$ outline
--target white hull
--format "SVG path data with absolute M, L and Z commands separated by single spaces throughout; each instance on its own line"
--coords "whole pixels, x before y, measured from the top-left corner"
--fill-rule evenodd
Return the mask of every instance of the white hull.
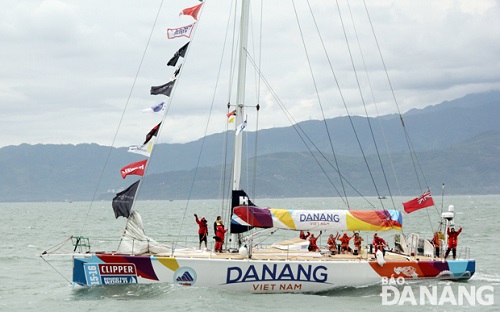
M 269 259 L 249 259 L 243 256 L 227 254 L 215 254 L 208 252 L 199 252 L 191 257 L 143 256 L 131 256 L 107 254 L 90 254 L 80 257 L 74 256 L 73 281 L 75 285 L 85 286 L 133 283 L 143 284 L 156 283 L 171 283 L 185 286 L 206 287 L 224 290 L 255 293 L 312 292 L 320 292 L 340 287 L 369 285 L 381 282 L 383 277 L 402 277 L 406 279 L 422 279 L 426 278 L 458 280 L 470 278 L 475 271 L 475 260 L 444 261 L 431 259 L 418 261 L 401 259 L 397 260 L 386 259 L 386 263 L 382 266 L 375 260 L 360 259 L 353 256 L 348 257 L 338 256 L 323 256 L 318 253 L 304 254 L 311 259 L 292 260 L 274 259 L 271 254 Z

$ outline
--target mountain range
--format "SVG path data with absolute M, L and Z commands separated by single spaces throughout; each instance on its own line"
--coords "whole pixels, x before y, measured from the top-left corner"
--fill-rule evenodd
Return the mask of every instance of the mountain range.
M 293 127 L 274 128 L 245 133 L 249 152 L 244 150 L 245 160 L 242 187 L 257 197 L 307 197 L 338 196 L 345 193 L 350 196 L 369 195 L 416 195 L 428 186 L 435 192 L 441 192 L 441 184 L 445 182 L 447 194 L 500 194 L 500 90 L 475 94 L 419 109 L 413 109 L 403 114 L 404 123 L 419 166 L 413 166 L 399 115 L 387 115 L 371 118 L 357 116 L 332 118 L 326 121 L 331 137 L 325 135 L 325 121 L 311 120 L 302 122 Z M 119 191 L 139 178 L 132 176 L 122 179 L 119 170 L 126 165 L 144 158 L 127 152 L 127 148 L 116 148 L 91 144 L 66 145 L 40 144 L 34 145 L 23 144 L 0 148 L 1 173 L 0 188 L 0 202 L 110 199 Z M 219 198 L 222 191 L 221 185 L 229 185 L 230 154 L 224 151 L 224 146 L 231 150 L 233 132 L 212 134 L 198 140 L 182 144 L 158 144 L 154 155 L 162 155 L 161 159 L 151 158 L 139 198 L 160 199 Z M 338 169 L 317 166 L 327 162 L 338 164 Z M 421 170 L 425 173 L 417 180 L 412 171 Z M 345 177 L 341 184 L 337 170 Z M 352 129 L 351 122 L 355 126 L 357 137 Z M 374 133 L 375 144 L 371 136 L 370 132 Z M 310 150 L 312 145 L 318 148 Z M 363 147 L 362 154 L 359 145 Z

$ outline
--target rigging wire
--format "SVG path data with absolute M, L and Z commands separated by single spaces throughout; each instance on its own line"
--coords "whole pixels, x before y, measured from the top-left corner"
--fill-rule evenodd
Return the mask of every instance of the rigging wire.
M 138 78 L 139 73 L 141 69 L 144 60 L 155 28 L 163 5 L 164 0 L 161 0 L 160 4 L 147 41 L 146 46 L 141 57 L 134 79 L 127 98 L 124 109 L 122 110 L 122 114 L 120 118 L 118 126 L 113 138 L 111 146 L 109 147 L 107 156 L 99 177 L 98 182 L 85 217 L 83 221 L 81 230 L 80 231 L 80 235 L 82 234 L 88 220 L 89 215 L 92 208 L 95 200 L 104 175 L 105 169 L 110 160 L 110 156 L 112 152 L 122 123 L 130 101 L 131 96 Z
M 197 160 L 192 179 L 191 185 L 186 203 L 186 210 L 185 208 L 182 220 L 182 224 L 184 223 L 191 198 L 194 187 L 194 182 L 196 178 L 201 160 L 202 155 L 207 136 L 209 126 L 214 106 L 217 91 L 221 73 L 222 63 L 227 37 L 227 32 L 228 27 L 227 25 L 226 32 L 226 36 L 225 36 L 220 60 L 215 84 L 211 102 L 203 136 Z M 179 235 L 181 234 L 180 232 L 182 228 L 181 226 L 179 229 Z M 230 20 L 228 17 L 228 24 L 229 25 Z M 201 15 L 202 11 L 198 14 Z M 229 7 L 232 8 L 232 6 Z M 231 14 L 228 15 L 231 16 Z
M 337 10 L 338 8 L 339 18 L 342 26 L 344 37 L 353 69 L 355 76 L 357 85 L 360 92 L 361 99 L 366 112 L 366 108 L 364 98 L 361 92 L 361 89 L 356 69 L 354 62 L 347 35 L 338 0 L 336 0 Z M 380 198 L 380 194 L 371 169 L 370 168 L 369 164 L 358 135 L 356 130 L 350 113 L 346 105 L 345 107 L 346 111 L 352 128 L 354 132 L 359 147 L 371 179 L 373 185 L 376 191 L 378 197 Z M 379 199 L 381 206 L 385 210 L 382 199 Z M 370 127 L 371 130 L 371 124 Z M 372 135 L 373 138 L 373 132 Z
M 390 90 L 399 115 L 402 127 L 404 131 L 405 136 L 409 152 L 412 162 L 418 184 L 421 192 L 424 192 L 420 181 L 417 165 L 421 174 L 428 189 L 429 189 L 429 185 L 426 179 L 415 150 L 411 141 L 409 134 L 405 125 L 397 99 L 392 84 L 380 47 L 370 15 L 365 0 L 363 0 L 363 3 L 372 32 L 377 48 L 380 59 L 383 66 Z M 432 229 L 432 224 L 428 210 L 426 210 L 427 216 L 428 217 L 431 229 Z M 436 209 L 437 212 L 437 206 Z
M 396 106 L 405 135 L 408 147 L 411 157 L 414 168 L 418 182 L 421 191 L 423 191 L 420 181 L 415 162 L 412 151 L 414 151 L 404 120 L 394 91 L 390 77 L 388 73 L 387 69 L 380 47 L 370 15 L 365 0 L 363 0 L 363 3 L 372 32 L 377 48 L 380 59 L 390 88 L 393 100 Z
M 66 277 L 57 269 L 41 255 L 40 254 L 40 258 L 47 264 L 55 271 L 64 279 L 71 285 L 72 285 L 72 282 Z
M 254 199 L 256 195 L 257 173 L 257 159 L 258 147 L 259 129 L 260 95 L 260 90 L 261 82 L 260 77 L 261 76 L 257 75 L 257 98 L 256 96 L 257 101 L 256 110 L 257 108 L 256 121 L 255 140 L 254 149 L 254 153 L 253 176 L 253 183 L 252 181 L 253 188 L 251 194 Z M 263 0 L 261 0 L 260 6 L 259 31 L 259 51 L 258 55 L 259 57 L 259 61 L 258 65 L 261 69 L 262 53 L 262 35 L 263 23 L 262 25 L 263 17 Z
M 320 31 L 314 14 L 311 6 L 309 0 L 307 0 L 307 3 L 316 29 L 323 49 L 323 51 L 329 64 L 330 69 L 334 78 L 338 90 L 340 94 L 340 96 L 345 106 L 345 101 L 339 84 L 334 70 L 330 59 L 328 55 L 324 41 Z M 339 174 L 339 177 L 346 201 L 347 207 L 350 207 L 349 202 L 349 201 L 346 190 L 343 180 L 342 175 Z M 334 152 L 334 158 L 336 167 L 338 168 L 340 174 L 340 167 L 336 156 Z M 333 150 L 333 146 L 332 146 L 332 150 Z M 330 142 L 331 145 L 333 144 Z
M 366 106 L 366 102 L 365 102 L 361 87 L 360 88 L 359 81 L 357 71 L 355 70 L 356 79 L 358 83 L 360 96 L 361 96 L 364 109 L 367 121 L 376 152 L 387 189 L 393 205 L 394 209 L 396 209 L 390 186 L 389 185 L 386 173 L 381 157 L 376 139 L 373 130 L 368 112 Z M 355 22 L 352 14 L 351 7 L 347 0 L 347 4 L 357 43 L 365 73 L 368 79 L 368 82 L 370 82 L 365 60 L 362 48 L 360 42 Z M 374 98 L 373 90 L 370 83 L 369 84 L 372 98 Z M 377 107 L 375 99 L 373 100 L 375 107 Z M 382 200 L 382 199 L 379 194 L 379 199 Z M 355 67 L 353 62 L 354 69 Z
M 346 204 L 345 199 L 340 194 L 323 167 L 320 163 L 316 156 L 311 149 L 306 141 L 307 140 L 330 166 L 339 174 L 354 191 L 357 194 L 367 202 L 371 207 L 375 208 L 375 206 L 365 197 L 348 181 L 346 177 L 341 174 L 338 170 L 330 161 L 320 150 L 293 117 L 289 111 L 276 93 L 271 86 L 261 71 L 257 67 L 255 63 L 251 57 L 247 54 L 248 59 L 255 70 L 257 70 L 268 90 L 276 101 L 284 113 L 286 118 L 288 119 L 293 128 L 299 136 L 299 137 L 307 148 L 314 159 L 329 181 L 338 193 L 340 198 L 344 201 L 344 204 Z
M 356 31 L 356 36 L 360 53 L 362 59 L 365 72 L 372 100 L 377 113 L 377 117 L 380 117 L 380 115 L 374 93 L 370 77 L 369 71 L 368 71 L 363 52 L 358 36 Z M 398 191 L 398 194 L 401 195 L 401 191 L 399 181 L 395 169 L 394 163 L 387 143 L 387 139 L 384 128 L 379 120 L 378 124 L 382 134 L 383 140 L 385 144 L 385 148 L 388 156 L 392 171 Z M 347 2 L 351 18 L 352 24 L 355 25 L 353 16 L 349 2 Z M 392 194 L 390 196 L 395 208 L 394 200 Z M 388 187 L 389 193 L 391 188 Z
M 228 172 L 227 168 L 228 162 L 228 152 L 227 154 L 229 143 L 229 123 L 226 122 L 225 127 L 224 144 L 223 149 L 224 153 L 223 158 L 223 164 L 221 171 L 222 179 L 219 186 L 219 191 L 221 195 L 220 209 L 219 214 L 225 221 L 226 208 L 231 201 L 231 179 L 227 179 Z M 227 112 L 229 113 L 231 105 L 231 96 L 233 89 L 232 87 L 234 78 L 235 66 L 235 47 L 233 43 L 231 46 L 229 72 L 227 102 Z M 230 29 L 231 16 L 237 14 L 237 1 L 233 1 L 229 7 L 231 8 L 228 17 L 224 42 L 224 48 L 226 43 Z M 232 35 L 232 42 L 235 42 L 237 23 L 237 19 L 233 18 Z M 221 57 L 221 62 L 222 64 L 223 55 Z M 233 11 L 233 4 L 234 6 L 234 14 Z
M 340 166 L 339 166 L 334 147 L 333 146 L 332 137 L 327 124 L 326 118 L 318 88 L 316 82 L 311 63 L 309 55 L 305 42 L 302 27 L 301 27 L 298 15 L 295 4 L 295 1 L 292 1 L 292 3 L 294 10 L 298 28 L 300 33 L 303 46 L 309 68 L 310 73 L 312 78 L 315 91 L 318 102 L 322 115 L 323 124 L 324 124 L 330 146 L 337 168 L 340 172 Z M 345 187 L 342 180 L 341 176 L 339 174 L 340 181 L 344 192 L 345 200 L 348 209 L 350 209 L 348 199 L 346 193 Z M 311 10 L 311 14 L 313 17 L 314 22 L 315 20 Z

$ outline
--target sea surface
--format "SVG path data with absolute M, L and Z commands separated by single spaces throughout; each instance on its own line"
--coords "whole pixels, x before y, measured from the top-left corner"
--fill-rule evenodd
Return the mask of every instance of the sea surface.
M 489 286 L 490 290 L 483 293 L 493 295 L 494 305 L 482 305 L 476 301 L 474 306 L 465 299 L 462 305 L 452 305 L 449 301 L 440 306 L 428 302 L 424 305 L 412 305 L 407 301 L 403 307 L 396 304 L 382 305 L 382 285 L 377 285 L 355 288 L 341 288 L 318 294 L 248 294 L 202 288 L 167 285 L 128 285 L 74 289 L 71 285 L 72 262 L 70 258 L 51 256 L 45 261 L 39 256 L 42 252 L 59 248 L 59 244 L 72 235 L 88 235 L 94 243 L 93 248 L 110 250 L 116 247 L 125 223 L 123 218 L 115 219 L 110 202 L 76 202 L 0 203 L 3 223 L 0 253 L 0 311 L 9 311 L 222 311 L 403 311 L 464 311 L 468 310 L 487 311 L 500 311 L 500 258 L 498 221 L 500 217 L 500 195 L 484 196 L 446 196 L 443 200 L 435 198 L 437 208 L 424 209 L 404 216 L 403 230 L 404 234 L 417 233 L 422 237 L 431 238 L 443 206 L 445 211 L 450 204 L 454 205 L 456 214 L 455 225 L 464 227 L 459 239 L 459 255 L 464 256 L 464 246 L 470 247 L 470 255 L 477 260 L 475 276 L 467 282 L 456 283 L 427 281 L 402 285 L 410 287 L 418 304 L 420 286 L 432 287 L 437 285 L 438 295 L 450 288 L 458 298 L 458 287 L 479 290 Z M 184 237 L 184 244 L 196 246 L 197 228 L 193 214 L 203 215 L 211 222 L 220 212 L 223 204 L 218 200 L 190 201 L 139 201 L 135 209 L 141 213 L 147 235 L 159 241 L 168 241 L 179 235 Z M 338 198 L 299 198 L 295 199 L 255 199 L 257 205 L 280 208 L 301 209 L 337 209 L 344 206 Z M 369 209 L 365 199 L 355 198 L 350 200 L 352 209 Z M 380 233 L 392 245 L 394 233 Z M 72 251 L 71 244 L 60 246 L 60 252 Z M 392 208 L 392 199 L 381 200 L 386 208 Z M 287 237 L 298 235 L 289 231 L 275 234 Z M 394 198 L 397 205 L 408 198 Z M 320 245 L 325 245 L 327 235 L 323 235 Z M 371 233 L 361 233 L 366 241 Z M 379 200 L 369 199 L 378 204 Z

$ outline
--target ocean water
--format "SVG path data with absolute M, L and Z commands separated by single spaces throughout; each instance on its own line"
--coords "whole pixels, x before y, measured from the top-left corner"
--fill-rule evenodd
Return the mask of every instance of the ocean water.
M 444 198 L 443 207 L 454 204 L 456 213 L 455 224 L 464 228 L 459 238 L 459 255 L 464 246 L 470 246 L 471 257 L 477 260 L 475 276 L 467 282 L 456 283 L 425 281 L 409 284 L 418 302 L 419 286 L 437 287 L 439 294 L 449 285 L 457 297 L 459 287 L 479 289 L 486 286 L 493 288 L 494 305 L 482 305 L 477 302 L 472 307 L 466 299 L 461 306 L 446 302 L 440 306 L 430 304 L 427 300 L 426 305 L 413 305 L 406 301 L 404 307 L 395 304 L 383 305 L 380 285 L 355 288 L 341 288 L 318 294 L 248 294 L 193 287 L 185 287 L 169 285 L 129 285 L 73 289 L 69 282 L 71 278 L 72 262 L 67 258 L 51 256 L 48 263 L 38 256 L 44 251 L 57 245 L 69 236 L 82 234 L 90 237 L 96 242 L 95 249 L 114 249 L 125 224 L 124 218 L 115 219 L 109 202 L 90 203 L 86 202 L 60 203 L 41 202 L 37 203 L 0 203 L 3 221 L 0 255 L 0 311 L 109 311 L 156 311 L 193 310 L 216 311 L 228 309 L 232 311 L 372 311 L 380 308 L 386 311 L 455 311 L 475 310 L 480 311 L 500 311 L 500 272 L 497 223 L 500 218 L 500 195 L 485 196 L 449 196 Z M 141 213 L 146 234 L 159 241 L 167 241 L 178 235 L 184 236 L 185 243 L 196 245 L 197 226 L 194 221 L 193 213 L 206 216 L 210 223 L 220 212 L 221 202 L 215 200 L 201 201 L 139 201 L 136 209 Z M 436 199 L 437 210 L 433 208 L 418 211 L 404 216 L 403 233 L 418 233 L 423 237 L 432 237 L 432 228 L 437 225 L 441 204 L 440 199 Z M 296 199 L 256 199 L 256 203 L 262 206 L 302 209 L 336 209 L 343 206 L 338 198 L 300 198 Z M 351 199 L 352 207 L 368 207 L 363 199 Z M 393 233 L 381 233 L 382 237 L 391 242 Z M 60 251 L 71 251 L 71 245 L 61 246 Z M 296 232 L 286 232 L 276 235 L 295 236 Z M 320 244 L 324 245 L 327 239 L 322 237 Z M 395 203 L 401 203 L 403 199 L 396 198 Z

